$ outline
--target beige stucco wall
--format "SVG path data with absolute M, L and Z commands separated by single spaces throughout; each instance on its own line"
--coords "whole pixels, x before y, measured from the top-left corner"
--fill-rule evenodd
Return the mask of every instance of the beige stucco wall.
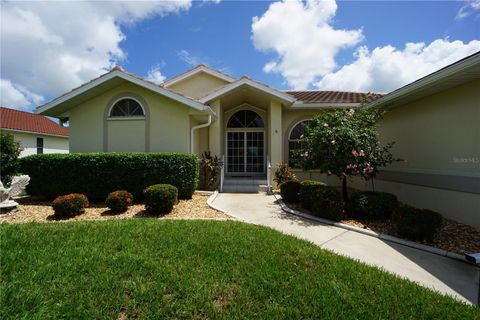
M 180 81 L 172 85 L 168 86 L 169 89 L 176 91 L 190 97 L 197 99 L 207 95 L 209 93 L 229 83 L 226 81 L 210 75 L 200 71 L 200 73 Z
M 125 120 L 107 120 L 106 124 L 108 129 L 107 137 L 108 151 L 113 152 L 145 152 L 146 150 L 145 128 L 146 124 L 146 120 Z
M 182 104 L 130 83 L 125 83 L 77 106 L 69 110 L 70 130 L 71 135 L 70 144 L 70 152 L 88 152 L 119 151 L 124 150 L 137 151 L 174 152 L 189 152 L 190 119 L 190 108 Z M 116 98 L 130 95 L 139 96 L 145 105 L 147 116 L 145 120 L 128 120 L 118 121 L 106 120 L 107 108 Z M 140 134 L 144 127 L 144 135 Z
M 69 139 L 67 138 L 38 134 L 9 131 L 5 130 L 7 132 L 13 135 L 15 140 L 20 143 L 23 149 L 21 152 L 20 157 L 23 157 L 34 154 L 37 154 L 37 138 L 43 138 L 44 142 L 43 154 L 56 153 L 69 153 Z
M 391 165 L 390 169 L 413 170 L 421 172 L 461 175 L 480 174 L 480 165 L 479 161 L 480 153 L 480 80 L 468 83 L 396 108 L 388 112 L 381 123 L 380 130 L 380 138 L 385 142 L 396 141 L 393 151 L 396 156 L 407 160 L 406 164 L 402 162 Z M 457 159 L 465 159 L 475 158 L 478 160 L 463 162 Z
M 393 151 L 394 156 L 408 160 L 390 165 L 386 170 L 403 173 L 415 173 L 420 184 L 428 184 L 423 186 L 382 180 L 376 183 L 377 189 L 395 193 L 400 200 L 418 207 L 432 209 L 440 212 L 445 216 L 480 228 L 480 194 L 450 190 L 446 188 L 433 188 L 428 186 L 429 177 L 438 177 L 447 184 L 455 177 L 480 177 L 480 79 L 421 99 L 393 109 L 387 113 L 380 125 L 380 139 L 385 142 L 396 141 Z M 355 184 L 361 188 L 364 183 L 359 181 Z

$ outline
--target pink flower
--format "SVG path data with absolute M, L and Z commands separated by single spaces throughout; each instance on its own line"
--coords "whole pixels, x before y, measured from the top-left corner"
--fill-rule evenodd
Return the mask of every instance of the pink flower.
M 356 169 L 357 168 L 357 164 L 348 164 L 346 168 L 349 169 Z
M 360 150 L 359 155 L 359 156 L 364 157 L 365 155 L 364 151 L 362 150 Z
M 366 166 L 363 170 L 363 173 L 368 174 L 372 173 L 374 170 L 374 168 L 369 164 L 371 163 L 367 163 L 367 168 Z
M 307 151 L 301 155 L 303 156 L 301 157 L 308 157 L 309 156 L 309 152 Z
M 336 143 L 335 139 L 334 141 L 333 139 L 331 142 L 332 145 L 335 145 Z
M 359 154 L 358 153 L 355 149 L 352 149 L 352 154 L 354 157 L 358 157 Z

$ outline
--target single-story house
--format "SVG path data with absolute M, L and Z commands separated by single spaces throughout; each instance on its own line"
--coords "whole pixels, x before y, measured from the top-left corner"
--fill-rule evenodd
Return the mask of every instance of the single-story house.
M 422 207 L 427 207 L 464 222 L 480 227 L 479 157 L 480 53 L 475 54 L 386 95 L 333 91 L 284 91 L 276 89 L 245 76 L 236 78 L 204 65 L 200 65 L 158 85 L 124 71 L 118 67 L 36 109 L 36 113 L 69 121 L 71 152 L 158 151 L 187 152 L 199 155 L 206 151 L 225 159 L 225 185 L 231 191 L 247 190 L 241 177 L 248 177 L 254 183 L 266 181 L 269 162 L 273 165 L 282 162 L 295 163 L 294 152 L 305 125 L 316 114 L 338 108 L 356 108 L 365 99 L 373 107 L 385 107 L 390 110 L 381 125 L 381 139 L 397 142 L 394 151 L 395 156 L 409 161 L 390 166 L 379 176 L 378 190 L 387 190 L 397 194 L 402 201 Z M 326 180 L 333 185 L 339 183 L 335 177 L 327 177 L 315 171 L 303 172 L 297 171 L 299 178 L 314 178 Z M 356 180 L 353 184 L 361 189 L 370 187 Z
M 17 110 L 4 107 L 0 107 L 0 129 L 13 135 L 15 141 L 19 142 L 23 149 L 20 155 L 22 157 L 34 154 L 61 153 L 69 153 L 69 130 L 48 118 L 44 116 L 27 112 Z

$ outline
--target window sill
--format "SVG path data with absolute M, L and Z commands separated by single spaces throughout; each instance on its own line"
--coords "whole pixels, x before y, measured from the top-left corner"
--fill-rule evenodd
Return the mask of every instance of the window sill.
M 144 116 L 131 116 L 129 117 L 109 117 L 108 116 L 107 121 L 121 121 L 138 120 L 144 120 L 147 118 Z

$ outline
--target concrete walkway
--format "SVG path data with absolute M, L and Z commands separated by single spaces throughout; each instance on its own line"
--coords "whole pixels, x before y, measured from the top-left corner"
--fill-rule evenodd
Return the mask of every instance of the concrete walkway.
M 479 271 L 477 267 L 458 261 L 358 233 L 285 214 L 277 203 L 274 196 L 268 196 L 262 193 L 254 194 L 220 193 L 210 205 L 225 212 L 245 222 L 266 226 L 277 230 L 309 241 L 323 248 L 364 262 L 394 273 L 440 292 L 454 296 L 461 300 L 475 304 L 478 302 Z

